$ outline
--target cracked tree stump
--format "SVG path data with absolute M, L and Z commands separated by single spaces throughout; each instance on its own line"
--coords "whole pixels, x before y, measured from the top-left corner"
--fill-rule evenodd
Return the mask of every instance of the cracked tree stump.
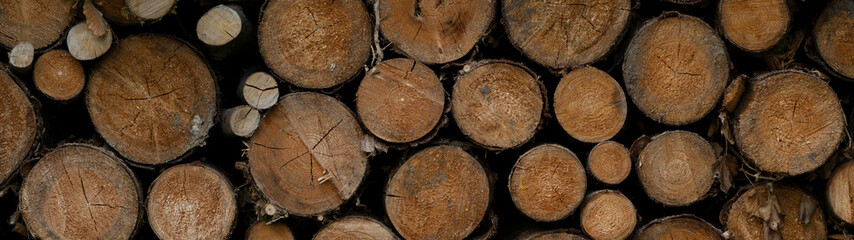
M 720 231 L 710 224 L 702 219 L 692 215 L 675 215 L 654 220 L 638 230 L 635 239 L 640 240 L 680 239 L 709 240 L 723 240 Z
M 404 143 L 416 141 L 436 129 L 443 115 L 445 107 L 445 91 L 439 79 L 433 71 L 425 65 L 414 60 L 403 58 L 397 58 L 384 61 L 368 72 L 360 84 L 356 96 L 356 108 L 361 121 L 372 134 L 385 141 L 393 143 Z
M 252 224 L 246 232 L 246 240 L 294 240 L 294 237 L 290 229 L 287 225 L 277 222 L 272 223 L 268 224 L 264 222 L 257 222 Z
M 8 58 L 11 69 L 20 74 L 25 74 L 29 73 L 32 68 L 32 64 L 35 59 L 34 53 L 35 54 L 34 48 L 32 44 L 28 42 L 19 42 L 8 54 Z
M 95 128 L 108 144 L 129 160 L 137 164 L 146 165 L 157 165 L 173 161 L 204 142 L 207 137 L 217 111 L 217 89 L 212 72 L 207 65 L 190 46 L 174 38 L 156 34 L 145 34 L 128 37 L 122 40 L 92 68 L 86 92 L 86 105 Z
M 822 240 L 827 239 L 827 227 L 822 209 L 813 198 L 798 188 L 782 184 L 762 184 L 754 186 L 735 199 L 728 208 L 721 211 L 723 222 L 732 240 L 751 240 L 774 239 L 771 234 L 782 236 L 787 239 Z M 804 201 L 816 202 L 811 212 L 804 209 Z M 768 220 L 764 220 L 763 216 L 769 216 Z
M 384 201 L 387 214 L 397 232 L 405 239 L 462 239 L 469 235 L 482 220 L 489 204 L 491 192 L 489 181 L 485 170 L 472 156 L 459 147 L 447 145 L 440 145 L 421 150 L 406 161 L 393 173 L 386 188 Z
M 237 202 L 233 193 L 233 188 L 228 179 L 217 170 L 197 162 L 170 167 L 160 174 L 151 184 L 146 201 L 146 209 L 148 220 L 152 229 L 158 238 L 166 240 L 175 239 L 228 239 L 236 223 L 237 213 Z
M 97 6 L 102 13 L 104 18 L 112 24 L 116 24 L 121 26 L 140 25 L 145 21 L 135 15 L 128 9 L 127 0 L 94 0 L 93 2 L 95 6 Z
M 27 42 L 31 43 L 34 49 L 39 50 L 49 48 L 56 44 L 66 30 L 71 24 L 76 11 L 72 11 L 73 1 L 59 0 L 47 0 L 43 1 L 23 0 L 4 0 L 0 2 L 0 8 L 3 14 L 0 14 L 0 44 L 7 49 L 11 49 L 21 42 Z
M 207 45 L 212 59 L 221 60 L 233 52 L 239 51 L 253 39 L 255 35 L 255 30 L 253 25 L 247 18 L 239 5 L 224 5 L 220 4 L 212 8 L 202 15 L 198 21 L 196 27 L 196 34 L 197 38 Z
M 583 142 L 596 143 L 610 139 L 620 131 L 625 123 L 627 112 L 627 104 L 625 95 L 619 83 L 606 73 L 594 67 L 588 66 L 571 72 L 562 77 L 554 94 L 554 109 L 556 117 L 562 128 L 572 137 Z
M 852 205 L 852 200 L 854 200 L 854 187 L 852 187 L 854 176 L 854 162 L 848 162 L 834 169 L 832 177 L 828 180 L 826 194 L 827 196 L 829 212 L 835 217 L 843 221 L 848 224 L 854 224 L 854 205 Z
M 750 79 L 733 118 L 733 131 L 735 142 L 745 157 L 763 171 L 790 176 L 809 172 L 824 164 L 837 148 L 843 138 L 845 129 L 845 115 L 834 91 L 820 78 L 800 71 L 786 70 L 767 73 Z
M 260 112 L 256 109 L 248 105 L 239 106 L 227 109 L 222 112 L 221 126 L 224 133 L 229 136 L 250 137 L 258 127 L 260 122 L 261 116 Z
M 781 41 L 789 29 L 792 18 L 787 0 L 723 0 L 719 2 L 717 16 L 717 21 L 723 37 L 742 50 L 755 53 L 767 51 L 776 45 Z
M 363 132 L 352 112 L 342 102 L 323 94 L 308 92 L 286 94 L 264 117 L 258 129 L 251 139 L 247 155 L 249 165 L 255 184 L 267 199 L 291 214 L 302 216 L 320 215 L 333 210 L 352 197 L 365 176 L 367 167 L 367 157 L 360 149 Z
M 285 0 L 269 0 L 264 7 L 258 31 L 258 38 L 261 56 L 269 68 L 277 75 L 292 84 L 302 88 L 320 89 L 333 87 L 349 80 L 360 71 L 371 56 L 372 28 L 369 16 L 363 2 L 358 0 L 319 1 Z
M 854 41 L 851 36 L 854 36 L 854 2 L 843 0 L 833 0 L 828 3 L 816 22 L 812 32 L 815 41 L 815 45 L 822 60 L 831 70 L 849 80 L 854 80 Z
M 23 182 L 20 195 L 20 210 L 30 232 L 40 239 L 129 239 L 133 237 L 142 220 L 142 190 L 131 169 L 111 153 L 101 148 L 84 144 L 66 144 L 52 150 L 43 156 L 30 171 Z
M 241 81 L 237 89 L 237 95 L 250 106 L 259 110 L 265 110 L 275 105 L 279 98 L 279 88 L 275 79 L 270 75 L 265 72 L 254 72 L 241 79 Z
M 100 57 L 104 54 L 111 48 L 113 40 L 113 36 L 111 31 L 106 31 L 108 32 L 101 36 L 96 36 L 87 26 L 86 22 L 81 22 L 70 29 L 66 41 L 69 51 L 73 57 L 81 61 L 90 60 Z
M 614 239 L 618 240 L 625 239 L 634 231 L 638 219 L 636 210 L 631 201 L 617 190 L 598 190 L 588 195 L 585 205 L 582 209 L 580 217 L 580 223 L 584 232 L 594 240 L 599 240 Z
M 555 144 L 544 144 L 536 147 L 524 153 L 515 164 L 510 173 L 508 186 L 511 198 L 518 209 L 527 216 L 537 221 L 550 222 L 563 219 L 570 215 L 580 204 L 584 197 L 587 186 L 587 182 L 584 167 L 574 153 L 565 147 Z
M 605 56 L 619 40 L 626 28 L 630 12 L 631 0 L 600 0 L 596 1 L 578 0 L 564 0 L 556 2 L 548 2 L 532 0 L 502 0 L 503 23 L 512 44 L 531 59 L 542 65 L 555 69 L 560 69 L 588 64 L 599 60 Z
M 141 19 L 148 21 L 155 21 L 160 19 L 167 14 L 173 9 L 173 5 L 178 1 L 176 0 L 126 0 L 127 10 L 135 16 Z
M 715 152 L 709 142 L 695 133 L 678 130 L 665 132 L 653 137 L 651 142 L 641 151 L 637 164 L 637 173 L 642 186 L 649 197 L 659 203 L 669 206 L 684 206 L 689 205 L 705 197 L 706 193 L 710 190 L 715 177 L 713 167 L 716 161 Z
M 46 96 L 51 99 L 59 101 L 69 101 L 74 99 L 81 94 L 85 85 L 86 76 L 82 64 L 76 59 L 66 50 L 51 50 L 39 57 L 34 65 L 33 80 L 37 89 Z
M 368 217 L 356 216 L 348 216 L 330 223 L 322 228 L 314 235 L 313 240 L 326 240 L 349 239 L 357 240 L 361 239 L 370 240 L 396 240 L 398 239 L 394 232 L 379 221 Z
M 0 124 L 0 187 L 5 186 L 12 177 L 17 173 L 20 166 L 29 156 L 32 151 L 38 143 L 38 137 L 42 131 L 40 117 L 37 113 L 37 103 L 33 102 L 32 97 L 22 83 L 21 83 L 10 73 L 4 70 L 5 66 L 0 63 L 0 90 L 0 109 L 0 120 L 10 124 Z
M 698 18 L 673 12 L 667 12 L 649 21 L 640 28 L 632 39 L 626 52 L 623 67 L 623 78 L 628 94 L 641 111 L 655 121 L 669 125 L 683 125 L 695 122 L 705 116 L 716 104 L 723 92 L 729 77 L 729 61 L 724 43 L 710 26 Z
M 587 168 L 591 176 L 595 179 L 605 184 L 614 185 L 621 183 L 627 178 L 631 171 L 632 165 L 629 150 L 621 144 L 613 141 L 606 141 L 596 145 L 588 155 L 587 164 Z
M 589 240 L 585 236 L 581 234 L 577 234 L 572 232 L 574 230 L 562 229 L 546 231 L 535 232 L 533 233 L 524 234 L 517 239 L 524 240 Z
M 379 27 L 382 34 L 393 46 L 406 55 L 421 62 L 428 64 L 439 64 L 454 61 L 466 55 L 486 33 L 493 19 L 496 6 L 496 0 L 450 1 L 436 0 L 380 0 L 379 5 Z
M 463 72 L 457 77 L 452 96 L 452 115 L 463 134 L 481 146 L 494 149 L 504 149 L 516 147 L 531 139 L 541 123 L 541 119 L 546 105 L 545 91 L 535 74 L 527 68 L 515 63 L 494 60 L 470 64 L 463 68 Z

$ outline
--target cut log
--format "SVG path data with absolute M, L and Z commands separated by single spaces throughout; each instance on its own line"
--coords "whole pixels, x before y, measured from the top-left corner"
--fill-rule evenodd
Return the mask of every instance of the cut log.
M 368 72 L 360 84 L 356 96 L 356 107 L 362 122 L 372 134 L 385 141 L 395 143 L 403 143 L 415 141 L 423 137 L 436 128 L 442 117 L 445 107 L 445 91 L 436 74 L 427 66 L 412 59 L 397 58 L 384 61 Z
M 574 71 L 562 77 L 554 94 L 554 110 L 558 121 L 562 127 L 570 136 L 583 142 L 596 143 L 610 139 L 620 131 L 626 119 L 627 111 L 626 97 L 620 84 L 606 73 L 594 67 L 585 67 Z
M 34 66 L 33 79 L 36 88 L 46 96 L 54 100 L 61 101 L 68 101 L 76 98 L 82 91 L 85 85 L 85 73 L 83 67 L 80 62 L 76 59 L 66 50 L 52 50 L 39 57 Z
M 716 105 L 724 90 L 729 76 L 730 66 L 725 45 L 708 24 L 695 17 L 672 12 L 668 12 L 642 25 L 630 43 L 623 64 L 623 78 L 628 94 L 641 111 L 657 122 L 669 125 L 683 125 L 697 121 L 707 114 Z
M 94 4 L 98 6 L 103 15 L 108 21 L 112 23 L 124 26 L 133 25 L 140 25 L 145 21 L 132 13 L 129 9 L 127 4 L 127 0 L 94 0 Z
M 37 105 L 31 99 L 31 97 L 25 87 L 19 82 L 8 72 L 3 70 L 5 67 L 0 63 L 0 90 L 0 110 L 0 121 L 8 124 L 0 124 L 0 187 L 4 186 L 18 170 L 23 161 L 29 157 L 31 151 L 38 143 L 37 138 L 42 131 L 39 116 L 36 111 Z
M 87 26 L 85 22 L 81 22 L 70 29 L 66 40 L 69 51 L 74 58 L 84 61 L 87 60 L 91 60 L 99 57 L 106 53 L 112 46 L 113 37 L 112 32 L 108 32 L 102 36 L 96 36 Z
M 9 64 L 11 65 L 12 69 L 19 73 L 28 73 L 32 68 L 32 64 L 34 61 L 34 48 L 32 44 L 28 42 L 19 42 L 8 54 Z
M 76 12 L 72 10 L 75 1 L 59 0 L 33 1 L 31 0 L 4 0 L 0 2 L 0 8 L 3 14 L 0 14 L 0 44 L 7 49 L 12 48 L 20 42 L 28 42 L 32 44 L 34 49 L 39 50 L 47 48 L 57 43 L 60 38 L 65 31 L 72 23 L 73 18 Z
M 587 182 L 584 167 L 574 153 L 565 147 L 555 144 L 546 144 L 535 147 L 523 154 L 515 164 L 510 173 L 508 186 L 511 198 L 518 209 L 527 216 L 537 221 L 548 222 L 564 219 L 572 213 L 580 204 L 583 199 L 587 186 Z
M 685 7 L 699 8 L 700 7 L 706 6 L 709 4 L 710 0 L 657 0 L 657 1 L 668 4 Z
M 242 79 L 238 87 L 238 96 L 248 104 L 248 105 L 260 110 L 265 110 L 275 105 L 279 98 L 279 89 L 276 80 L 270 75 L 265 72 L 255 72 L 243 78 Z
M 827 65 L 835 72 L 850 80 L 854 79 L 854 41 L 851 41 L 851 36 L 854 36 L 854 2 L 846 0 L 834 0 L 829 2 L 824 10 L 819 17 L 813 29 L 813 36 L 815 40 L 815 45 L 822 60 Z
M 118 158 L 106 150 L 86 144 L 65 144 L 45 154 L 30 171 L 24 180 L 20 196 L 20 210 L 30 232 L 40 239 L 129 239 L 133 237 L 142 220 L 142 189 L 130 168 Z
M 596 145 L 588 155 L 587 163 L 587 167 L 591 175 L 597 180 L 603 183 L 611 185 L 619 184 L 627 178 L 630 173 L 632 166 L 632 162 L 628 149 L 621 144 L 613 141 L 606 141 Z
M 732 80 L 725 90 L 721 105 L 726 112 L 730 113 L 734 112 L 745 90 L 746 80 L 746 75 L 740 75 Z
M 162 35 L 152 34 L 145 34 L 128 37 L 122 40 L 92 69 L 86 92 L 86 103 L 88 111 L 97 132 L 115 149 L 123 156 L 135 163 L 146 165 L 157 165 L 172 161 L 203 143 L 207 137 L 217 111 L 217 90 L 213 75 L 207 65 L 191 47 L 182 41 Z
M 212 8 L 203 15 L 198 21 L 196 27 L 196 33 L 198 38 L 207 45 L 213 58 L 219 60 L 223 59 L 232 52 L 238 50 L 249 42 L 253 40 L 255 36 L 254 26 L 249 22 L 239 5 L 224 5 L 220 4 Z
M 787 70 L 768 73 L 756 77 L 748 82 L 747 88 L 734 115 L 733 131 L 736 144 L 747 159 L 754 163 L 756 167 L 764 171 L 786 175 L 797 175 L 811 171 L 824 164 L 836 149 L 844 136 L 845 124 L 845 116 L 836 95 L 826 82 L 812 75 L 797 71 Z
M 787 0 L 723 0 L 719 2 L 717 20 L 723 36 L 729 40 L 732 44 L 745 51 L 750 52 L 763 52 L 769 50 L 780 42 L 788 31 L 792 18 Z
M 574 233 L 570 230 L 564 229 L 557 229 L 559 230 L 544 231 L 527 234 L 517 239 L 524 240 L 588 240 L 584 235 Z
M 288 82 L 299 87 L 317 89 L 334 87 L 350 79 L 360 71 L 371 56 L 372 26 L 363 2 L 357 0 L 318 1 L 284 0 L 269 0 L 263 10 L 258 32 L 258 38 L 261 56 L 267 65 L 274 73 Z
M 248 153 L 249 165 L 255 184 L 266 198 L 289 213 L 302 216 L 320 215 L 333 210 L 351 197 L 364 178 L 367 166 L 367 157 L 360 147 L 363 133 L 352 112 L 341 102 L 331 97 L 319 93 L 302 92 L 285 95 L 264 117 L 258 129 L 252 137 Z
M 516 147 L 530 140 L 540 125 L 545 106 L 545 91 L 535 74 L 521 65 L 515 63 L 499 61 L 485 61 L 472 64 L 466 66 L 453 87 L 452 102 L 452 115 L 463 134 L 478 144 L 488 148 L 501 149 Z
M 652 138 L 651 142 L 641 151 L 637 164 L 637 170 L 638 176 L 645 191 L 650 198 L 667 206 L 682 206 L 689 205 L 703 198 L 711 188 L 714 178 L 713 166 L 716 161 L 715 151 L 707 140 L 694 133 L 683 131 L 668 131 Z
M 126 4 L 129 12 L 141 19 L 148 20 L 158 20 L 167 14 L 173 9 L 173 5 L 178 1 L 176 0 L 126 0 Z
M 797 188 L 782 184 L 762 184 L 751 188 L 737 198 L 731 205 L 729 209 L 724 209 L 726 228 L 731 240 L 748 240 L 775 239 L 772 235 L 783 236 L 787 239 L 822 240 L 827 239 L 827 227 L 822 209 L 816 203 L 811 211 L 805 211 L 804 201 L 818 203 L 813 198 Z
M 405 239 L 462 239 L 469 235 L 482 220 L 489 204 L 491 192 L 489 183 L 485 170 L 473 157 L 459 147 L 447 145 L 441 145 L 422 150 L 408 159 L 391 176 L 385 192 L 385 205 L 388 216 L 398 233 Z
M 556 2 L 550 2 L 531 0 L 502 0 L 502 7 L 503 23 L 511 43 L 528 57 L 542 65 L 557 69 L 583 65 L 597 61 L 604 57 L 617 42 L 625 30 L 629 19 L 631 4 L 631 0 L 603 0 L 594 2 L 583 0 L 564 0 Z
M 250 137 L 255 131 L 258 128 L 261 116 L 258 110 L 248 105 L 239 106 L 227 109 L 222 112 L 222 116 L 221 125 L 224 133 L 229 136 Z
M 848 224 L 854 224 L 854 205 L 852 205 L 852 200 L 854 200 L 854 189 L 852 179 L 854 179 L 854 162 L 848 162 L 834 169 L 832 177 L 828 180 L 827 187 L 827 196 L 829 212 L 834 216 Z
M 631 201 L 618 191 L 605 189 L 594 192 L 589 195 L 580 215 L 581 226 L 585 233 L 593 239 L 598 240 L 613 239 L 618 240 L 625 239 L 634 231 L 638 218 L 636 210 Z
M 255 222 L 246 232 L 246 240 L 293 240 L 295 239 L 290 229 L 287 225 L 280 223 L 276 222 L 268 224 L 263 222 Z
M 231 183 L 219 171 L 197 162 L 170 167 L 158 176 L 150 186 L 146 202 L 147 217 L 153 231 L 161 239 L 227 239 L 236 223 L 237 211 L 237 202 L 233 193 Z
M 394 1 L 379 1 L 379 28 L 385 38 L 400 51 L 412 58 L 428 64 L 439 64 L 454 61 L 464 56 L 469 52 L 488 30 L 494 17 L 496 0 L 453 1 L 433 0 L 396 0 Z
M 675 215 L 654 220 L 638 230 L 635 240 L 649 240 L 672 239 L 716 240 L 723 240 L 720 231 L 710 224 L 702 219 L 692 215 Z
M 323 227 L 318 233 L 314 235 L 313 240 L 326 240 L 349 239 L 384 240 L 398 240 L 397 236 L 387 227 L 378 221 L 371 218 L 359 216 L 349 216 L 335 221 Z

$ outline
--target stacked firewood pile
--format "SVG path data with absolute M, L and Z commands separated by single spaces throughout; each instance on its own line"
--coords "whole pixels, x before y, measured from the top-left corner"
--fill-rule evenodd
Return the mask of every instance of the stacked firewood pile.
M 854 239 L 854 145 L 851 141 L 854 87 L 854 0 L 164 0 L 0 0 L 0 43 L 9 53 L 0 68 L 0 187 L 0 239 L 735 239 Z

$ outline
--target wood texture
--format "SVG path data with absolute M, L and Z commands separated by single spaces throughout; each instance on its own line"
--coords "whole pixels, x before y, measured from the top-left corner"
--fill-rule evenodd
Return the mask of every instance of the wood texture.
M 718 20 L 722 35 L 739 48 L 745 51 L 752 52 L 760 52 L 768 50 L 774 46 L 783 39 L 784 35 L 788 32 L 792 18 L 787 0 L 721 0 L 718 6 Z
M 52 50 L 39 57 L 34 66 L 33 79 L 35 87 L 46 96 L 54 100 L 63 101 L 68 101 L 73 99 L 80 95 L 85 85 L 86 79 L 84 69 L 80 62 L 76 59 L 66 50 Z
M 7 49 L 11 49 L 20 42 L 28 42 L 32 44 L 34 49 L 40 50 L 50 47 L 60 39 L 64 30 L 71 25 L 74 15 L 72 10 L 73 2 L 64 0 L 48 0 L 41 2 L 30 0 L 1 0 L 0 4 L 3 14 L 0 14 L 0 44 Z
M 293 240 L 295 239 L 289 227 L 286 225 L 278 222 L 269 224 L 262 222 L 257 222 L 252 224 L 246 233 L 246 240 Z
M 261 115 L 258 110 L 248 105 L 243 105 L 223 110 L 222 114 L 221 125 L 224 133 L 229 136 L 250 137 L 259 126 Z
M 521 240 L 588 240 L 583 234 L 579 234 L 573 233 L 566 229 L 557 229 L 559 230 L 544 231 L 532 233 L 519 238 Z
M 542 144 L 524 153 L 515 164 L 510 173 L 508 186 L 511 198 L 518 209 L 524 214 L 537 221 L 549 222 L 563 219 L 570 215 L 580 204 L 584 197 L 587 187 L 587 182 L 584 167 L 574 153 L 565 147 L 555 144 Z
M 802 217 L 808 219 L 808 223 L 801 220 L 800 212 L 802 207 L 802 201 L 817 201 L 801 190 L 791 186 L 782 184 L 762 184 L 751 188 L 742 194 L 732 203 L 730 208 L 722 211 L 726 213 L 726 229 L 730 234 L 732 240 L 748 240 L 771 239 L 770 234 L 765 226 L 766 222 L 760 217 L 761 208 L 771 209 L 773 204 L 773 210 L 764 210 L 779 212 L 779 222 L 775 223 L 779 234 L 787 239 L 820 240 L 827 239 L 827 229 L 824 214 L 821 207 L 817 207 L 810 215 Z
M 850 224 L 854 224 L 854 200 L 854 186 L 854 180 L 854 163 L 848 162 L 836 168 L 833 173 L 831 178 L 828 180 L 826 193 L 828 205 L 828 210 L 832 216 L 836 217 L 846 223 Z
M 265 72 L 254 72 L 243 78 L 242 79 L 237 89 L 238 90 L 237 95 L 250 106 L 257 109 L 262 110 L 268 109 L 275 105 L 279 98 L 279 88 L 275 79 Z
M 167 14 L 173 9 L 173 5 L 178 1 L 176 0 L 126 0 L 127 9 L 137 17 L 141 19 L 148 20 L 158 20 Z
M 17 172 L 19 167 L 28 156 L 32 149 L 38 144 L 37 140 L 39 133 L 43 131 L 40 124 L 40 117 L 37 113 L 36 106 L 32 101 L 28 92 L 8 71 L 4 71 L 4 66 L 0 63 L 0 90 L 0 109 L 0 121 L 9 124 L 0 124 L 0 185 L 4 185 Z
M 813 29 L 813 36 L 815 40 L 816 47 L 821 58 L 832 70 L 849 79 L 854 79 L 854 41 L 850 40 L 852 35 L 854 35 L 854 2 L 843 0 L 833 0 L 828 2 L 826 7 L 817 20 Z
M 357 240 L 397 240 L 397 237 L 393 231 L 378 221 L 368 217 L 358 216 L 348 216 L 335 221 L 323 227 L 313 238 L 313 240 L 336 240 L 340 239 Z
M 582 209 L 580 217 L 581 227 L 588 236 L 595 240 L 599 240 L 612 239 L 619 240 L 628 238 L 633 231 L 637 223 L 637 213 L 635 208 L 631 201 L 618 191 L 612 190 L 599 190 L 588 195 L 585 205 Z
M 625 122 L 627 113 L 627 104 L 625 95 L 619 83 L 606 73 L 594 67 L 587 66 L 573 71 L 563 76 L 554 93 L 554 109 L 556 117 L 561 126 L 570 136 L 583 142 L 596 143 L 605 141 L 616 135 L 622 128 Z
M 713 166 L 716 161 L 715 152 L 707 140 L 694 133 L 683 131 L 669 131 L 653 137 L 651 142 L 640 153 L 637 165 L 638 176 L 644 189 L 651 199 L 668 206 L 682 206 L 689 205 L 703 198 L 711 188 L 714 178 Z
M 675 215 L 654 220 L 638 230 L 634 240 L 653 240 L 676 239 L 711 240 L 723 240 L 720 234 L 720 230 L 718 230 L 713 226 L 707 222 L 693 215 Z
M 35 58 L 34 54 L 35 54 L 34 48 L 32 44 L 28 42 L 20 42 L 8 53 L 9 65 L 15 70 L 22 72 L 28 72 L 31 68 Z
M 87 26 L 85 22 L 81 22 L 70 29 L 66 41 L 69 51 L 74 58 L 81 60 L 91 60 L 100 57 L 108 51 L 112 45 L 113 39 L 112 33 L 110 32 L 99 37 L 94 34 Z
M 103 14 L 104 18 L 111 23 L 114 24 L 126 26 L 133 25 L 140 25 L 144 23 L 144 20 L 138 17 L 131 12 L 128 8 L 127 4 L 127 0 L 94 0 L 94 4 L 98 7 Z
M 597 180 L 606 184 L 613 185 L 621 183 L 627 178 L 631 171 L 632 167 L 632 161 L 628 149 L 621 144 L 613 141 L 606 141 L 595 145 L 587 157 L 587 168 L 590 174 Z

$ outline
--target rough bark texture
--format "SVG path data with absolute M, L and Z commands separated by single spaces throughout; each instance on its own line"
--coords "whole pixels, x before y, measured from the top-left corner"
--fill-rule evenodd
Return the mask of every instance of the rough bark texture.
M 621 144 L 613 141 L 606 141 L 595 145 L 588 155 L 587 165 L 590 175 L 597 180 L 606 184 L 613 185 L 621 183 L 627 178 L 631 171 L 632 163 L 628 149 Z
M 717 20 L 723 36 L 740 49 L 750 52 L 762 52 L 768 50 L 776 45 L 781 41 L 789 29 L 792 18 L 787 0 L 723 0 L 719 2 Z
M 593 239 L 598 240 L 612 239 L 617 240 L 626 239 L 634 230 L 638 219 L 636 210 L 631 201 L 618 191 L 612 190 L 599 190 L 588 195 L 586 203 L 582 210 L 580 217 L 581 226 L 585 233 Z
M 265 72 L 254 72 L 243 78 L 240 83 L 237 90 L 238 90 L 237 95 L 250 106 L 257 109 L 262 110 L 268 109 L 274 105 L 275 105 L 279 98 L 279 88 L 275 79 Z
M 294 240 L 294 237 L 289 227 L 281 223 L 273 223 L 269 224 L 262 222 L 256 222 L 250 226 L 246 233 L 246 240 Z
M 832 70 L 849 79 L 854 79 L 854 41 L 851 40 L 854 33 L 854 2 L 847 0 L 831 0 L 827 5 L 825 9 L 819 17 L 813 29 L 813 36 L 815 40 L 816 47 L 822 59 Z
M 820 240 L 827 239 L 827 231 L 824 214 L 820 206 L 816 206 L 815 210 L 810 215 L 802 216 L 801 209 L 804 201 L 817 201 L 796 187 L 776 183 L 774 184 L 761 184 L 751 188 L 739 196 L 726 211 L 726 228 L 732 240 L 746 240 L 773 239 L 770 234 L 775 234 L 770 231 L 772 222 L 776 227 L 776 233 L 787 239 Z M 767 221 L 763 220 L 763 216 L 771 216 Z
M 340 239 L 357 240 L 397 240 L 397 237 L 393 231 L 378 221 L 368 217 L 356 216 L 349 216 L 335 221 L 322 228 L 313 238 L 313 240 L 336 240 Z
M 588 66 L 571 72 L 561 78 L 554 95 L 554 109 L 558 122 L 570 136 L 581 141 L 591 143 L 598 143 L 609 139 L 616 135 L 622 128 L 626 119 L 627 111 L 627 104 L 625 95 L 619 83 L 606 73 L 594 67 Z
M 100 57 L 108 51 L 112 45 L 113 39 L 112 32 L 108 32 L 101 36 L 96 36 L 87 26 L 85 22 L 81 22 L 70 29 L 66 41 L 70 54 L 79 60 L 91 60 Z
M 34 66 L 33 79 L 35 85 L 38 90 L 49 98 L 60 101 L 68 101 L 77 97 L 82 91 L 85 85 L 86 76 L 83 67 L 79 61 L 71 56 L 69 52 L 65 50 L 52 50 L 39 57 Z
M 6 67 L 0 64 L 0 90 L 0 109 L 0 121 L 7 124 L 0 124 L 0 186 L 5 185 L 8 180 L 17 172 L 20 165 L 28 156 L 31 151 L 37 144 L 37 138 L 42 131 L 40 123 L 40 117 L 37 113 L 36 106 L 32 101 L 28 91 L 8 72 L 3 69 Z
M 0 8 L 3 14 L 0 14 L 0 44 L 7 49 L 11 49 L 20 42 L 30 42 L 35 49 L 44 49 L 49 47 L 58 41 L 66 29 L 72 22 L 74 15 L 72 9 L 73 5 L 73 1 L 60 0 L 47 0 L 43 2 L 30 0 L 2 0 L 0 3 Z
M 572 213 L 580 204 L 584 197 L 587 187 L 587 182 L 584 167 L 574 153 L 565 147 L 555 144 L 545 144 L 536 147 L 523 154 L 516 163 L 510 173 L 508 186 L 512 200 L 520 211 L 534 220 L 548 222 L 563 219 Z
M 689 205 L 703 198 L 711 188 L 714 178 L 713 166 L 716 161 L 715 152 L 709 142 L 694 133 L 683 131 L 669 131 L 653 137 L 651 142 L 641 151 L 637 164 L 638 177 L 645 191 L 653 200 L 668 206 L 682 206 Z
M 707 222 L 693 215 L 675 215 L 654 220 L 638 230 L 634 240 L 680 239 L 707 240 L 722 240 L 720 231 Z

